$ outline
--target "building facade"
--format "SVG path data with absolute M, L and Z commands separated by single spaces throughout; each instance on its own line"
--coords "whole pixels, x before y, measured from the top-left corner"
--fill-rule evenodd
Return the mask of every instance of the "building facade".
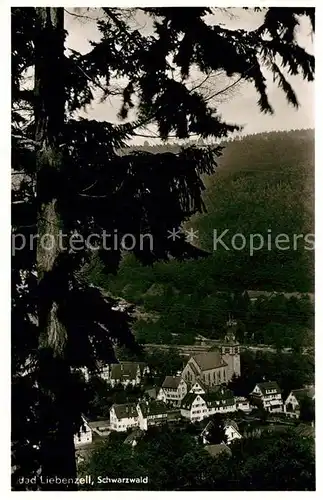
M 155 401 L 147 402 L 149 401 L 144 401 L 137 404 L 138 422 L 139 428 L 143 430 L 147 430 L 149 426 L 160 425 L 167 422 L 168 414 L 168 409 L 166 405 L 163 401 Z
M 113 404 L 110 410 L 110 426 L 111 430 L 118 432 L 124 432 L 131 428 L 135 428 L 139 426 L 138 411 L 135 403 L 127 403 L 123 404 Z
M 281 391 L 277 383 L 275 382 L 263 382 L 257 384 L 254 389 L 250 395 L 253 401 L 256 405 L 261 404 L 264 409 L 270 413 L 278 413 L 283 412 L 283 403 Z
M 233 392 L 223 387 L 216 388 L 216 390 L 200 392 L 204 389 L 197 383 L 184 398 L 181 404 L 181 415 L 193 422 L 202 420 L 205 418 L 217 413 L 227 413 L 236 411 L 236 406 Z M 197 390 L 197 392 L 193 391 Z
M 92 443 L 92 430 L 89 425 L 87 421 L 83 416 L 82 418 L 82 425 L 79 430 L 79 432 L 74 435 L 74 443 L 75 447 L 77 447 L 88 444 Z
M 187 385 L 184 379 L 180 376 L 166 376 L 161 388 L 160 389 L 158 394 L 157 399 L 162 401 L 167 404 L 177 407 L 179 407 L 182 400 L 187 392 Z
M 292 418 L 299 418 L 300 414 L 300 408 L 303 401 L 307 398 L 313 401 L 315 400 L 315 390 L 313 386 L 305 388 L 294 390 L 290 393 L 286 399 L 284 406 L 284 412 Z

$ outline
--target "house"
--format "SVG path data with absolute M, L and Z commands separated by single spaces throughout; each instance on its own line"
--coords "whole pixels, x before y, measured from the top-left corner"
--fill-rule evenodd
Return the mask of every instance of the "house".
M 247 398 L 243 397 L 235 397 L 235 402 L 237 411 L 240 410 L 240 411 L 249 412 L 251 411 L 250 404 L 249 400 Z
M 198 354 L 191 356 L 182 373 L 183 378 L 187 384 L 194 385 L 196 381 L 200 380 L 209 387 L 223 384 L 229 382 L 234 375 L 241 376 L 240 359 L 240 346 L 235 337 L 235 331 L 238 322 L 230 319 L 227 323 L 227 333 L 223 342 L 221 342 L 215 350 Z
M 146 389 L 144 392 L 144 397 L 148 399 L 156 400 L 158 396 L 159 392 L 158 388 L 157 387 L 153 387 L 149 389 Z
M 242 435 L 240 434 L 238 424 L 233 420 L 228 420 L 224 422 L 224 428 L 227 440 L 227 444 L 231 444 L 234 441 L 242 438 Z
M 304 399 L 308 398 L 314 401 L 315 397 L 315 390 L 313 386 L 308 387 L 300 389 L 292 390 L 286 399 L 284 406 L 284 410 L 287 415 L 293 418 L 299 418 L 300 412 L 300 408 L 301 404 Z
M 185 418 L 189 419 L 191 422 L 203 420 L 205 418 L 216 413 L 227 413 L 236 411 L 236 407 L 233 392 L 223 387 L 219 387 L 214 390 L 202 393 L 188 392 L 182 401 L 181 406 L 181 415 Z
M 135 403 L 127 403 L 123 404 L 113 404 L 110 410 L 110 429 L 119 432 L 123 432 L 131 428 L 135 428 L 139 426 L 138 413 L 137 408 Z
M 205 395 L 207 403 L 208 411 L 209 415 L 216 413 L 228 413 L 236 411 L 236 406 L 233 392 L 225 387 L 220 387 L 215 390 L 210 392 Z
M 227 420 L 223 422 L 224 431 L 226 438 L 226 443 L 231 444 L 234 440 L 243 438 L 239 431 L 237 423 L 233 420 Z M 214 420 L 210 420 L 202 431 L 201 436 L 204 444 L 210 444 L 210 439 L 212 431 L 212 427 L 218 425 Z M 218 444 L 220 443 L 215 443 Z
M 129 385 L 133 386 L 140 385 L 142 378 L 146 373 L 149 373 L 149 367 L 145 363 L 141 362 L 135 362 L 121 361 L 118 363 L 108 364 L 98 363 L 97 367 L 98 371 L 97 375 L 108 383 L 112 386 L 120 384 L 125 387 Z M 89 381 L 90 377 L 89 370 L 85 367 L 83 367 L 80 369 L 86 381 Z
M 224 454 L 231 457 L 232 453 L 229 447 L 225 444 L 212 444 L 214 445 L 209 445 L 205 446 L 205 450 L 213 457 L 217 457 L 223 454 Z
M 101 437 L 104 437 L 109 435 L 111 431 L 110 425 L 110 421 L 108 420 L 98 420 L 94 421 L 89 421 L 88 424 L 91 429 L 93 433 Z
M 167 422 L 168 410 L 166 404 L 162 401 L 150 401 L 152 402 L 144 401 L 137 404 L 138 422 L 139 427 L 143 430 L 147 430 L 149 426 L 154 425 L 158 425 Z
M 261 404 L 263 408 L 267 411 L 271 413 L 278 413 L 283 411 L 283 404 L 281 391 L 276 381 L 270 382 L 257 383 L 251 394 L 252 401 L 257 405 Z
M 157 399 L 162 401 L 167 404 L 177 407 L 179 407 L 182 400 L 187 392 L 187 383 L 183 380 L 181 376 L 166 376 L 161 388 L 158 394 Z
M 83 445 L 87 445 L 91 443 L 92 443 L 92 430 L 90 427 L 88 422 L 85 417 L 82 416 L 82 424 L 78 432 L 74 436 L 74 443 L 75 447 L 78 447 Z
M 188 419 L 192 422 L 202 420 L 208 416 L 208 409 L 205 394 L 197 394 L 189 392 L 184 398 L 181 403 L 181 416 Z
M 140 385 L 143 377 L 147 373 L 149 373 L 149 369 L 145 363 L 139 362 L 124 362 L 122 361 L 117 364 L 112 364 L 106 367 L 106 371 L 102 377 L 113 387 L 116 385 L 120 384 L 125 387 L 129 385 L 135 386 Z
M 196 394 L 205 394 L 209 389 L 201 380 L 197 380 L 193 385 L 190 390 L 189 392 Z

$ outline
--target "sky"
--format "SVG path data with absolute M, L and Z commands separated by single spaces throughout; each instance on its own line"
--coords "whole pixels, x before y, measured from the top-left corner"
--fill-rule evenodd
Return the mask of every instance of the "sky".
M 314 83 L 305 82 L 301 76 L 287 76 L 295 91 L 300 105 L 298 109 L 288 104 L 283 92 L 273 82 L 271 76 L 267 81 L 267 85 L 269 100 L 274 109 L 274 115 L 261 113 L 257 105 L 258 96 L 252 83 L 244 83 L 236 87 L 230 95 L 215 104 L 219 113 L 225 121 L 243 126 L 243 134 L 247 134 L 275 130 L 286 130 L 304 128 L 314 128 Z M 95 22 L 88 18 L 82 19 L 69 14 L 68 12 L 76 12 L 71 8 L 66 10 L 65 25 L 69 35 L 66 46 L 84 53 L 90 50 L 89 40 L 98 41 L 99 37 Z M 261 23 L 263 14 L 243 10 L 239 7 L 229 9 L 217 9 L 215 14 L 208 16 L 208 23 L 220 22 L 230 29 L 242 28 L 247 29 L 254 29 Z M 97 102 L 87 109 L 82 115 L 99 120 L 116 121 L 120 103 L 115 97 L 103 103 Z M 300 45 L 310 52 L 314 54 L 314 45 L 309 20 L 303 18 L 298 29 L 297 37 Z M 140 13 L 136 18 L 133 25 L 147 33 L 151 33 L 152 26 L 148 18 Z M 86 13 L 87 16 L 94 19 L 103 16 L 98 9 Z M 221 77 L 220 88 L 225 87 L 235 79 L 231 80 Z M 192 78 L 197 78 L 198 74 L 193 71 Z M 146 139 L 136 138 L 136 142 L 142 142 Z M 98 91 L 98 101 L 102 92 Z M 78 14 L 85 14 L 81 10 Z M 156 141 L 148 139 L 150 143 Z M 154 131 L 150 126 L 150 130 Z

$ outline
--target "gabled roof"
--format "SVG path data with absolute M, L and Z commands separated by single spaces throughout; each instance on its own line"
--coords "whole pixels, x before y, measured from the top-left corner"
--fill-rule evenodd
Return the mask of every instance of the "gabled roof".
M 156 400 L 157 401 L 139 403 L 139 406 L 143 416 L 144 417 L 151 415 L 157 416 L 167 414 L 168 409 L 164 402 Z
M 239 427 L 237 423 L 235 423 L 237 422 L 231 419 L 227 419 L 229 420 L 225 420 L 224 425 L 226 427 L 232 426 L 230 427 L 233 427 L 239 434 Z
M 208 391 L 208 387 L 206 386 L 202 380 L 196 380 L 194 384 L 192 386 L 190 390 L 191 393 L 193 388 L 197 383 L 199 385 L 202 390 L 206 392 Z
M 217 368 L 228 365 L 224 362 L 222 358 L 221 354 L 219 350 L 214 350 L 216 351 L 211 351 L 204 353 L 198 354 L 193 356 L 194 361 L 195 361 L 200 368 L 201 371 L 205 371 Z
M 195 363 L 189 362 L 188 363 L 189 367 L 192 369 L 193 373 L 197 376 L 199 375 L 199 372 L 194 364 Z
M 89 427 L 93 430 L 105 428 L 110 428 L 110 421 L 108 420 L 97 420 L 95 421 L 89 421 L 88 423 Z
M 224 453 L 230 456 L 232 455 L 232 453 L 229 447 L 225 444 L 212 444 L 214 445 L 209 445 L 205 446 L 205 450 L 212 456 L 215 457 L 220 455 L 223 453 Z
M 265 394 L 269 391 L 275 390 L 279 393 L 281 393 L 281 390 L 278 385 L 277 382 L 273 381 L 269 381 L 267 382 L 263 382 L 256 384 L 260 389 L 263 394 Z
M 202 435 L 207 435 L 213 427 L 218 425 L 218 423 L 216 423 L 212 417 L 211 418 L 204 428 L 201 434 Z M 240 434 L 238 425 L 234 420 L 228 419 L 223 422 L 224 428 L 226 428 L 230 426 L 232 427 Z
M 205 395 L 200 395 L 193 393 L 187 393 L 181 402 L 181 408 L 186 409 L 190 409 L 193 403 L 198 396 L 202 398 L 203 400 Z
M 118 419 L 129 418 L 133 418 L 138 417 L 138 413 L 137 411 L 136 404 L 134 403 L 127 403 L 123 404 L 114 404 L 111 409 L 113 408 Z
M 110 378 L 116 380 L 135 380 L 137 376 L 138 367 L 141 371 L 145 365 L 144 363 L 134 362 L 119 362 L 121 363 L 111 365 L 111 373 Z
M 292 392 L 293 394 L 299 402 L 300 401 L 308 397 L 309 398 L 314 398 L 315 394 L 315 388 L 313 387 L 308 387 L 310 388 L 305 388 L 293 390 Z
M 163 388 L 177 389 L 182 379 L 180 376 L 166 376 L 162 385 L 162 389 Z
M 234 399 L 234 393 L 230 390 L 226 388 L 222 387 L 218 387 L 213 390 L 205 395 L 205 397 L 208 403 L 211 403 L 215 401 L 218 401 L 223 403 L 224 401 L 230 405 L 234 404 L 235 400 Z
M 152 399 L 156 399 L 159 391 L 157 387 L 152 387 L 154 388 L 148 389 L 145 390 L 145 394 Z

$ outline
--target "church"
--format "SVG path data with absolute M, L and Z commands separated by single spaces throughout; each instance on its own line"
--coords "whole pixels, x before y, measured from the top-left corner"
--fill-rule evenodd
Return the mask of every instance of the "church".
M 232 379 L 233 375 L 241 376 L 240 361 L 240 346 L 238 341 L 236 341 L 235 334 L 236 321 L 230 319 L 227 324 L 228 328 L 224 341 L 218 345 L 216 349 L 211 351 L 191 356 L 182 373 L 182 378 L 191 386 L 197 382 L 201 382 L 208 387 L 215 386 L 228 383 Z

